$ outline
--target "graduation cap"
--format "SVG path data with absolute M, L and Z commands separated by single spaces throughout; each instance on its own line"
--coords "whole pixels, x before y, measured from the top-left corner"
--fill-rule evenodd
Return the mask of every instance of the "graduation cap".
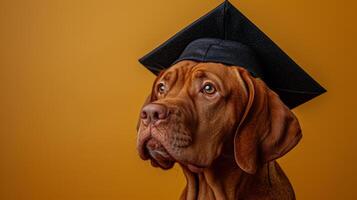
M 168 68 L 174 64 L 182 60 L 192 60 L 202 62 L 214 62 L 243 67 L 249 71 L 253 76 L 263 79 L 266 84 L 279 95 L 281 99 L 289 108 L 293 108 L 327 91 L 315 81 L 270 39 L 228 1 L 226 1 L 182 30 L 158 47 L 140 59 L 139 62 L 156 75 L 162 70 Z

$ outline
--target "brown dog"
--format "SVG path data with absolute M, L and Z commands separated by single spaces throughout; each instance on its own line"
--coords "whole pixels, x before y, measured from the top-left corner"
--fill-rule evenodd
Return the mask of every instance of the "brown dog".
M 154 83 L 152 92 L 143 107 L 138 124 L 138 150 L 141 158 L 145 160 L 150 159 L 153 166 L 169 169 L 176 162 L 180 164 L 187 179 L 187 185 L 182 194 L 181 199 L 195 200 L 228 199 L 242 199 L 246 200 L 257 199 L 282 199 L 286 200 L 295 199 L 294 191 L 289 181 L 275 160 L 285 154 L 295 146 L 302 137 L 299 124 L 295 116 L 282 102 L 277 95 L 266 86 L 264 82 L 251 76 L 245 69 L 216 63 L 198 63 L 191 61 L 181 61 L 159 75 Z

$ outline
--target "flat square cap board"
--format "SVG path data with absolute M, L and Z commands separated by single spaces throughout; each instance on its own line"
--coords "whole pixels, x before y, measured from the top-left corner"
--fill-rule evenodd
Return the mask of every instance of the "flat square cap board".
M 245 68 L 254 76 L 263 79 L 266 84 L 279 95 L 283 102 L 291 109 L 306 102 L 319 95 L 327 91 L 311 77 L 300 67 L 255 25 L 236 8 L 230 2 L 226 1 L 176 34 L 158 47 L 139 59 L 139 62 L 156 75 L 162 70 L 168 68 L 179 61 L 186 60 L 192 60 L 200 62 L 213 62 L 222 63 L 231 66 L 239 66 Z

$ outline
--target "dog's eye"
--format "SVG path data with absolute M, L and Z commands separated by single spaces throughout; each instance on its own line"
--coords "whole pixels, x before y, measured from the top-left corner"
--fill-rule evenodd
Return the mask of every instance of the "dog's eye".
M 157 87 L 158 92 L 161 94 L 163 94 L 165 92 L 166 88 L 164 84 L 163 83 L 159 83 Z
M 206 94 L 214 94 L 216 91 L 215 87 L 210 83 L 206 83 L 206 85 L 205 83 L 202 89 L 202 91 Z

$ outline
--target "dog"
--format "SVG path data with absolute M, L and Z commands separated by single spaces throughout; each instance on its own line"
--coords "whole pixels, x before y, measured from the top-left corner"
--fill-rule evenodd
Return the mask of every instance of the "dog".
M 288 179 L 276 161 L 280 157 L 288 152 L 297 145 L 302 136 L 299 122 L 295 116 L 274 91 L 270 90 L 266 84 L 259 78 L 255 78 L 244 68 L 237 66 L 229 66 L 219 63 L 207 63 L 184 60 L 161 72 L 154 82 L 151 93 L 142 108 L 137 126 L 138 133 L 137 140 L 137 149 L 141 158 L 145 160 L 150 160 L 152 165 L 164 169 L 171 169 L 176 162 L 180 165 L 187 180 L 187 184 L 181 195 L 180 199 L 184 200 L 234 200 L 238 199 L 251 200 L 272 200 L 288 200 L 295 199 L 294 191 Z

